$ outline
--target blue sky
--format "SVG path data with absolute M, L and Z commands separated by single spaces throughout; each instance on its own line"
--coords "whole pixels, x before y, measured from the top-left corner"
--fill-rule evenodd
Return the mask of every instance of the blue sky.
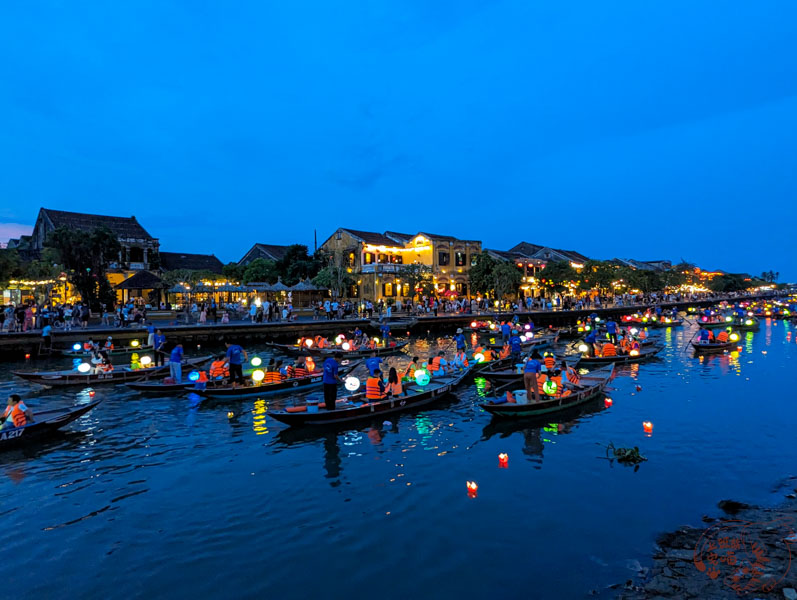
M 32 225 L 39 207 L 136 216 L 168 251 L 213 252 L 225 261 L 236 260 L 255 242 L 312 244 L 314 228 L 321 242 L 338 226 L 374 230 L 429 231 L 482 240 L 487 247 L 506 249 L 523 240 L 577 250 L 596 258 L 689 259 L 709 268 L 754 272 L 776 269 L 784 280 L 797 280 L 793 232 L 797 208 L 797 5 L 793 2 L 547 2 L 472 0 L 384 0 L 380 2 L 5 3 L 0 21 L 0 53 L 5 57 L 0 96 L 0 237 Z

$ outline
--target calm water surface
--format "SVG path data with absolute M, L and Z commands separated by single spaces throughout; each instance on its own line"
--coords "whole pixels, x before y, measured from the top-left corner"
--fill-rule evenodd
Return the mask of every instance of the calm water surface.
M 232 405 L 237 415 L 229 420 L 230 405 L 218 404 L 192 408 L 186 398 L 147 398 L 118 387 L 96 389 L 104 404 L 71 426 L 65 435 L 47 444 L 0 454 L 0 546 L 18 567 L 5 573 L 5 589 L 27 598 L 99 598 L 206 597 L 211 594 L 245 598 L 377 597 L 384 598 L 571 598 L 631 577 L 634 559 L 647 560 L 657 534 L 716 512 L 715 503 L 724 497 L 771 504 L 785 493 L 777 488 L 795 469 L 794 425 L 797 421 L 797 400 L 789 382 L 797 350 L 795 327 L 767 320 L 759 331 L 742 339 L 743 352 L 697 360 L 683 349 L 695 331 L 690 327 L 654 333 L 668 343 L 659 360 L 620 370 L 609 393 L 614 404 L 606 409 L 602 400 L 566 420 L 495 425 L 479 407 L 479 384 L 466 386 L 425 411 L 393 418 L 392 427 L 370 426 L 296 436 L 267 415 L 280 401 L 249 400 Z M 11 380 L 10 371 L 24 364 L 0 364 L 0 393 L 21 391 L 32 408 L 88 401 L 85 391 L 53 392 Z M 610 440 L 618 446 L 637 446 L 650 459 L 637 471 L 601 459 Z M 465 480 L 478 481 L 478 499 L 467 498 Z M 498 453 L 509 454 L 509 469 L 498 469 Z M 416 341 L 416 351 L 449 343 Z M 653 421 L 654 435 L 645 437 L 643 420 Z M 31 365 L 38 368 L 68 364 L 56 361 Z M 390 362 L 405 364 L 405 355 Z

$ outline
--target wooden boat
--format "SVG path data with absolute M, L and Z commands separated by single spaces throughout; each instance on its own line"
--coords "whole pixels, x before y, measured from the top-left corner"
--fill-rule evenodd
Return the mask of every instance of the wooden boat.
M 162 380 L 157 382 L 147 381 L 130 382 L 125 385 L 135 391 L 146 394 L 155 395 L 181 394 L 185 392 L 190 388 L 190 391 L 196 391 L 184 381 L 180 383 L 166 383 Z
M 535 417 L 563 411 L 587 402 L 593 399 L 604 390 L 610 379 L 613 371 L 613 366 L 609 365 L 593 371 L 586 375 L 581 375 L 581 388 L 567 395 L 556 397 L 547 397 L 539 402 L 523 403 L 484 403 L 480 406 L 494 417 L 504 419 Z M 496 394 L 504 392 L 515 384 L 509 384 L 496 389 Z M 525 390 L 519 390 L 515 392 L 515 398 L 525 398 Z
M 203 390 L 199 390 L 192 387 L 185 387 L 183 391 L 191 391 L 208 398 L 217 399 L 229 399 L 233 400 L 289 393 L 301 391 L 322 385 L 323 370 L 314 371 L 309 377 L 286 379 L 275 383 L 247 386 L 235 388 L 231 386 L 210 386 Z M 361 360 L 350 362 L 344 361 L 339 370 L 339 375 L 343 377 L 362 364 Z
M 638 355 L 625 354 L 612 357 L 593 357 L 581 356 L 574 363 L 580 367 L 591 366 L 598 366 L 610 364 L 622 364 L 640 362 L 650 359 L 663 349 L 663 346 L 651 345 L 646 347 L 642 347 Z
M 131 355 L 135 353 L 144 353 L 153 351 L 154 347 L 151 345 L 143 345 L 135 347 L 128 346 L 112 349 L 114 350 L 106 350 L 109 356 L 122 356 Z M 82 349 L 77 351 L 70 349 L 54 349 L 53 352 L 65 357 L 74 358 L 89 358 L 93 355 L 91 351 L 86 351 Z
M 729 351 L 735 349 L 741 343 L 738 341 L 730 341 L 722 343 L 712 342 L 700 342 L 692 339 L 691 344 L 696 353 L 716 353 L 723 352 L 727 350 Z
M 523 351 L 538 349 L 550 346 L 556 336 L 547 334 L 544 336 L 536 336 L 530 340 L 521 343 L 521 347 Z M 503 344 L 497 343 L 487 344 L 488 347 L 494 350 L 500 350 L 503 348 Z
M 664 318 L 655 320 L 647 323 L 647 327 L 660 328 L 677 327 L 683 325 L 683 319 L 673 319 L 669 317 Z
M 164 376 L 169 373 L 169 366 L 168 361 L 162 366 L 134 370 L 129 367 L 119 367 L 108 373 L 95 374 L 91 373 L 81 373 L 76 370 L 26 372 L 12 371 L 14 375 L 31 382 L 50 387 L 83 386 L 94 386 L 103 384 L 132 382 Z M 206 357 L 188 359 L 183 362 L 183 370 L 200 365 L 212 359 L 211 355 Z
M 382 320 L 372 319 L 369 322 L 373 328 L 381 330 L 381 327 L 386 324 L 393 330 L 393 329 L 401 331 L 410 329 L 418 323 L 418 319 L 414 317 L 392 317 L 389 319 L 386 318 Z
M 399 352 L 410 342 L 406 341 L 401 341 L 392 346 L 379 346 L 374 349 L 366 349 L 345 351 L 339 348 L 335 347 L 321 349 L 315 348 L 299 347 L 297 344 L 291 345 L 272 343 L 265 344 L 272 348 L 290 356 L 310 355 L 315 356 L 325 357 L 333 356 L 336 352 L 340 352 L 344 358 L 350 360 L 369 357 L 373 351 L 378 355 L 386 355 Z
M 21 427 L 7 428 L 0 431 L 0 450 L 5 449 L 33 440 L 39 439 L 60 429 L 86 414 L 100 404 L 103 400 L 96 400 L 86 404 L 72 407 L 41 411 L 34 413 L 34 421 Z
M 406 396 L 370 402 L 365 399 L 364 392 L 339 399 L 335 410 L 328 411 L 322 405 L 318 407 L 317 412 L 293 412 L 287 409 L 268 413 L 275 419 L 291 426 L 319 426 L 353 422 L 400 413 L 427 405 L 447 394 L 467 377 L 472 369 L 466 369 L 458 373 L 434 378 L 425 387 L 409 384 L 405 386 Z

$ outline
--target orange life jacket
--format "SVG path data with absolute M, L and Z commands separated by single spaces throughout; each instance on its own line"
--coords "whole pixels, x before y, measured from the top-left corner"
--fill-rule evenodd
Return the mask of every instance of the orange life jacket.
M 24 426 L 27 422 L 27 418 L 24 412 L 19 408 L 19 403 L 13 407 L 7 407 L 4 414 L 4 418 L 10 417 L 15 427 L 20 427 Z
M 489 349 L 485 350 L 483 354 L 485 363 L 486 362 L 493 361 L 495 358 L 495 354 L 493 350 L 488 348 Z
M 514 395 L 511 391 L 507 390 L 506 395 L 506 399 L 507 403 L 516 403 L 516 400 Z
M 511 352 L 509 344 L 505 344 L 502 349 L 499 355 L 499 358 L 504 359 L 502 358 L 507 358 L 510 354 Z
M 550 370 L 554 369 L 555 365 L 555 358 L 551 356 L 546 356 L 543 361 L 546 368 L 546 369 Z
M 405 368 L 404 377 L 410 377 L 410 378 L 414 376 L 414 371 L 418 369 L 418 367 L 415 362 L 410 362 L 406 369 Z
M 106 342 L 104 346 L 105 349 L 108 350 L 113 350 L 114 348 L 114 347 L 113 343 Z
M 83 347 L 84 350 L 88 351 L 92 349 L 92 344 L 88 342 L 84 342 Z
M 633 350 L 640 350 L 640 345 L 639 341 L 635 340 L 632 343 L 631 341 L 630 349 Z
M 567 367 L 566 376 L 567 380 L 576 385 L 580 383 L 580 377 L 576 370 L 572 367 Z
M 296 378 L 303 378 L 308 376 L 308 373 L 305 367 L 300 366 L 298 367 L 294 367 L 293 370 L 293 377 Z
M 602 357 L 613 357 L 617 356 L 616 347 L 611 343 L 605 343 L 602 348 Z
M 229 375 L 228 369 L 224 369 L 225 361 L 221 360 L 217 360 L 212 362 L 210 369 L 210 374 L 211 378 L 225 377 Z
M 208 376 L 206 372 L 204 371 L 199 371 L 199 377 L 198 381 L 201 382 L 207 382 L 208 380 Z
M 455 356 L 455 361 L 460 364 L 464 367 L 468 367 L 469 366 L 469 362 L 467 357 L 465 353 L 463 352 L 458 352 Z
M 437 356 L 439 357 L 434 357 L 434 358 L 430 367 L 430 370 L 436 372 L 442 370 L 441 363 L 441 357 Z
M 379 382 L 380 384 L 380 379 L 376 377 L 369 377 L 366 382 L 366 398 L 370 400 L 380 400 L 385 397 L 384 393 L 380 389 Z
M 721 331 L 716 337 L 717 342 L 722 343 L 724 343 L 728 341 L 729 337 L 727 332 L 725 331 Z
M 112 372 L 114 368 L 113 366 L 110 362 L 100 365 L 102 370 L 107 373 Z
M 280 372 L 276 371 L 269 370 L 265 372 L 264 383 L 275 383 L 281 381 Z
M 400 379 L 397 383 L 393 383 L 389 384 L 388 388 L 390 392 L 393 396 L 400 396 L 403 392 L 403 387 Z

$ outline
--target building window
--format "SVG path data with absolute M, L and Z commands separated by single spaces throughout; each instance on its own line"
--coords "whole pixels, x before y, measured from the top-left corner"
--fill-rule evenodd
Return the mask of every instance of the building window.
M 401 295 L 406 298 L 408 298 L 411 296 L 410 292 L 410 288 L 409 284 L 405 283 L 404 285 L 403 283 Z
M 354 267 L 355 265 L 355 256 L 354 252 L 350 252 L 348 256 L 348 266 L 350 267 Z
M 394 287 L 392 283 L 385 283 L 383 287 L 383 295 L 386 297 L 392 297 L 394 294 Z
M 391 255 L 390 258 L 390 262 L 394 264 L 403 264 L 403 256 L 399 255 Z
M 456 284 L 456 290 L 459 295 L 467 295 L 467 284 L 465 283 L 459 282 L 457 283 Z
M 470 261 L 470 265 L 475 267 L 478 261 L 478 256 L 480 255 L 473 253 L 475 254 L 471 254 Z
M 441 266 L 445 266 L 449 265 L 450 261 L 450 256 L 448 252 L 440 251 L 438 254 L 438 264 Z
M 377 262 L 381 264 L 385 264 L 388 263 L 388 258 L 386 254 L 382 253 L 381 252 L 378 256 Z
M 455 266 L 459 267 L 464 266 L 465 266 L 466 262 L 466 254 L 463 252 L 456 252 L 455 255 Z
M 357 285 L 356 284 L 350 286 L 348 292 L 349 292 L 348 297 L 353 298 L 359 297 L 359 290 Z
M 374 254 L 366 252 L 364 256 L 364 264 L 368 265 L 373 264 L 374 260 Z

